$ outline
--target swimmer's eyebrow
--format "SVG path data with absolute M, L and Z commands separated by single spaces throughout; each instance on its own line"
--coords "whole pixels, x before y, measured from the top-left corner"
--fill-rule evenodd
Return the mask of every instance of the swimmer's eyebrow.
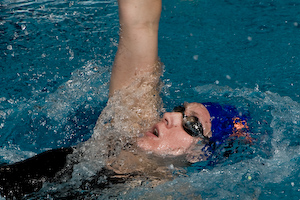
M 193 111 L 191 111 L 190 114 L 194 116 L 196 116 L 196 114 L 199 114 Z
M 195 116 L 199 113 L 196 113 L 196 112 L 192 110 L 191 112 L 189 108 L 188 110 L 188 105 L 189 103 L 188 102 L 184 102 L 183 106 L 184 106 L 186 112 L 190 114 L 189 115 Z
M 197 116 L 195 115 L 199 114 L 194 111 L 186 108 L 186 105 L 185 107 L 186 111 L 189 115 L 193 116 Z

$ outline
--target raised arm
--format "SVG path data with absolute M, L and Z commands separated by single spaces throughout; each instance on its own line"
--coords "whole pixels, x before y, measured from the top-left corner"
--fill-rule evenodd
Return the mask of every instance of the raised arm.
M 161 0 L 118 0 L 119 8 L 120 29 L 119 44 L 112 71 L 109 90 L 110 96 L 117 90 L 127 86 L 131 83 L 135 76 L 139 75 L 145 72 L 150 72 L 154 70 L 158 60 L 158 31 L 161 8 Z

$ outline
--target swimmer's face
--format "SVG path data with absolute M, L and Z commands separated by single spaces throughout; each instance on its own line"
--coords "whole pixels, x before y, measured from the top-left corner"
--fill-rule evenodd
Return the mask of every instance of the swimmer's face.
M 183 127 L 182 121 L 183 117 L 182 113 L 176 112 L 169 112 L 164 114 L 160 122 L 159 122 L 153 126 L 152 130 L 145 133 L 143 137 L 137 139 L 137 143 L 139 147 L 146 151 L 152 152 L 156 154 L 163 155 L 175 155 L 173 156 L 181 155 L 185 153 L 195 144 L 201 139 L 197 137 L 193 137 L 186 132 Z M 190 116 L 194 116 L 198 118 L 201 123 L 203 127 L 203 135 L 207 137 L 211 137 L 211 124 L 209 112 L 207 110 L 202 104 L 198 103 L 185 103 L 185 115 Z

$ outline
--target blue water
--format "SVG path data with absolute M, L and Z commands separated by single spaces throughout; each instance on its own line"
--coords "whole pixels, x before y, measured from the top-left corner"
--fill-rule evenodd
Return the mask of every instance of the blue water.
M 252 118 L 249 122 L 255 143 L 248 149 L 220 162 L 214 166 L 209 166 L 205 163 L 191 167 L 187 177 L 179 177 L 174 180 L 153 188 L 140 187 L 121 195 L 120 198 L 168 198 L 178 199 L 186 197 L 192 198 L 200 196 L 204 199 L 300 199 L 300 145 L 300 102 L 299 91 L 300 69 L 299 55 L 300 43 L 300 2 L 293 0 L 196 0 L 192 1 L 179 0 L 175 1 L 164 1 L 159 34 L 159 55 L 166 66 L 163 78 L 165 85 L 161 93 L 167 109 L 185 101 L 229 103 L 250 113 Z M 108 88 L 110 72 L 118 41 L 118 14 L 116 1 L 14 0 L 1 0 L 0 5 L 0 112 L 0 163 L 13 163 L 49 149 L 77 144 L 88 139 L 92 132 L 95 123 L 108 98 Z

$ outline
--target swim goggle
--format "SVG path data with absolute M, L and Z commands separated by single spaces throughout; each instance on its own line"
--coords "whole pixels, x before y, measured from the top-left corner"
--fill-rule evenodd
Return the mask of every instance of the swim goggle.
M 183 106 L 176 106 L 173 110 L 173 112 L 178 112 L 182 113 L 183 117 L 182 123 L 183 127 L 183 128 L 187 133 L 193 137 L 199 137 L 203 139 L 208 139 L 207 137 L 203 135 L 203 127 L 201 123 L 198 118 L 199 117 L 193 116 L 189 116 L 185 115 L 185 107 Z

